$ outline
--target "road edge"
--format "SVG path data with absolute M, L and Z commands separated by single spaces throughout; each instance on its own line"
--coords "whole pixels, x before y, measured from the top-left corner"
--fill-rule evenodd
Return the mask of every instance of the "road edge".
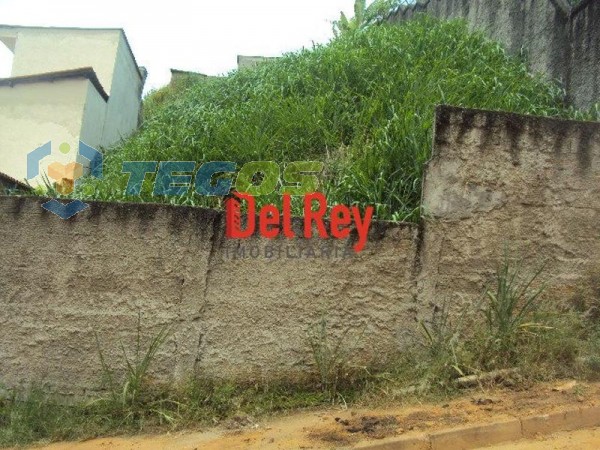
M 551 434 L 556 432 L 571 431 L 600 426 L 600 406 L 592 406 L 533 416 L 528 416 L 476 425 L 460 427 L 412 436 L 390 438 L 377 442 L 368 442 L 358 444 L 352 448 L 366 450 L 460 450 L 475 449 L 491 445 L 504 443 Z

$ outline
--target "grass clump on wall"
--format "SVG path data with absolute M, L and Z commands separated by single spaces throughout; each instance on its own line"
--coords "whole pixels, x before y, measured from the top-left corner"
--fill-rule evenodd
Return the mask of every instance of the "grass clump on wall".
M 577 117 L 563 105 L 563 93 L 559 87 L 529 73 L 523 61 L 507 55 L 500 45 L 489 41 L 480 33 L 470 33 L 461 21 L 441 22 L 424 16 L 400 25 L 372 26 L 343 34 L 327 44 L 290 54 L 252 69 L 236 71 L 224 78 L 201 80 L 173 94 L 146 114 L 142 128 L 136 135 L 106 154 L 104 181 L 85 181 L 75 193 L 80 197 L 104 200 L 155 201 L 214 207 L 220 206 L 220 199 L 196 196 L 193 191 L 179 198 L 156 198 L 151 195 L 151 176 L 146 180 L 141 196 L 127 197 L 124 193 L 128 176 L 121 173 L 122 161 L 235 161 L 240 168 L 247 161 L 270 160 L 280 163 L 303 160 L 325 161 L 321 190 L 326 193 L 330 205 L 339 203 L 375 206 L 378 219 L 413 220 L 418 219 L 423 165 L 430 156 L 435 105 L 443 103 L 459 106 L 502 110 L 545 116 Z M 280 203 L 280 195 L 275 194 L 261 198 L 258 203 Z

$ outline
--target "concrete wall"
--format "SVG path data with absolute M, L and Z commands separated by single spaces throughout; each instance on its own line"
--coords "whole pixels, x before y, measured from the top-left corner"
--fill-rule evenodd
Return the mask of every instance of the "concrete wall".
M 591 0 L 582 2 L 581 7 L 576 10 L 573 15 L 570 28 L 572 45 L 570 54 L 571 60 L 569 76 L 569 90 L 572 94 L 575 101 L 584 105 L 592 102 L 600 102 L 600 2 Z
M 0 241 L 9 243 L 0 254 L 0 382 L 9 387 L 43 381 L 49 388 L 66 395 L 80 395 L 99 390 L 101 374 L 95 334 L 110 364 L 121 364 L 120 343 L 133 355 L 139 313 L 144 344 L 166 324 L 174 330 L 157 360 L 153 376 L 173 381 L 190 375 L 258 380 L 304 377 L 314 367 L 307 332 L 326 313 L 331 344 L 343 337 L 342 348 L 351 352 L 353 364 L 381 364 L 407 346 L 406 330 L 414 330 L 415 318 L 430 314 L 432 305 L 446 300 L 452 305 L 478 301 L 487 282 L 491 280 L 505 245 L 529 255 L 533 264 L 547 258 L 548 294 L 556 301 L 569 301 L 596 275 L 599 256 L 598 225 L 600 218 L 600 124 L 564 121 L 492 112 L 441 107 L 437 112 L 433 157 L 427 166 L 423 195 L 424 219 L 421 225 L 374 223 L 364 253 L 345 259 L 343 250 L 353 242 L 327 241 L 327 246 L 337 244 L 338 256 L 331 252 L 329 258 L 298 257 L 299 247 L 311 243 L 318 256 L 324 242 L 299 240 L 273 242 L 284 247 L 277 257 L 265 258 L 266 242 L 257 236 L 243 242 L 225 239 L 222 213 L 205 209 L 146 204 L 92 203 L 90 209 L 65 222 L 40 208 L 43 199 L 0 196 Z M 246 258 L 234 257 L 243 246 Z
M 459 18 L 466 19 L 471 29 L 482 30 L 491 38 L 504 44 L 511 53 L 516 54 L 524 49 L 528 57 L 532 70 L 545 74 L 550 78 L 561 81 L 567 92 L 569 101 L 581 108 L 588 108 L 600 101 L 600 75 L 598 69 L 600 62 L 600 18 L 600 3 L 595 0 L 584 0 L 574 9 L 564 0 L 419 0 L 415 5 L 402 7 L 392 12 L 385 20 L 395 23 L 410 19 L 417 13 L 426 13 L 442 19 Z
M 423 270 L 419 278 L 419 296 L 424 299 L 445 299 L 454 304 L 475 299 L 481 295 L 482 288 L 494 273 L 505 247 L 515 256 L 521 254 L 533 265 L 547 263 L 544 273 L 551 297 L 567 302 L 585 288 L 598 268 L 600 249 L 597 226 L 600 222 L 600 123 L 565 121 L 483 111 L 465 110 L 446 107 L 437 110 L 434 154 L 427 168 L 422 202 L 426 217 L 421 258 Z
M 211 210 L 151 205 L 92 204 L 91 209 L 66 222 L 39 207 L 43 200 L 0 196 L 0 240 L 13 242 L 0 253 L 0 304 L 4 312 L 0 316 L 0 382 L 10 387 L 36 381 L 46 381 L 50 388 L 66 395 L 79 395 L 99 389 L 101 369 L 95 342 L 96 332 L 108 362 L 121 363 L 120 342 L 133 354 L 139 311 L 145 344 L 164 325 L 172 325 L 174 333 L 157 360 L 157 375 L 166 379 L 198 374 L 204 376 L 261 379 L 304 375 L 312 362 L 307 330 L 326 313 L 330 322 L 327 331 L 338 337 L 348 330 L 343 346 L 354 351 L 354 361 L 377 364 L 396 351 L 401 330 L 412 323 L 416 309 L 410 279 L 415 258 L 416 228 L 411 225 L 380 225 L 373 228 L 368 248 L 359 257 L 322 259 L 252 258 L 248 247 L 245 259 L 232 259 L 237 243 L 223 239 L 223 215 Z M 291 255 L 297 255 L 302 240 L 289 243 Z M 263 252 L 265 243 L 254 237 L 243 245 L 256 244 Z M 340 253 L 345 243 L 339 242 Z
M 277 57 L 254 56 L 238 55 L 237 58 L 238 69 L 242 69 L 251 68 L 268 61 L 276 59 Z

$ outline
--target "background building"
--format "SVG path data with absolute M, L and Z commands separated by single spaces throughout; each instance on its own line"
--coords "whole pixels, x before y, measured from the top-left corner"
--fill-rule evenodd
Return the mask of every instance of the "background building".
M 0 40 L 14 53 L 11 78 L 0 79 L 0 171 L 17 180 L 25 180 L 27 175 L 27 153 L 51 141 L 53 149 L 63 143 L 68 143 L 71 149 L 77 149 L 79 140 L 94 148 L 107 148 L 130 135 L 138 126 L 142 91 L 146 75 L 145 69 L 138 67 L 126 37 L 122 29 L 43 28 L 0 25 Z M 54 160 L 73 160 L 72 155 L 53 156 Z M 31 184 L 40 183 L 39 178 Z

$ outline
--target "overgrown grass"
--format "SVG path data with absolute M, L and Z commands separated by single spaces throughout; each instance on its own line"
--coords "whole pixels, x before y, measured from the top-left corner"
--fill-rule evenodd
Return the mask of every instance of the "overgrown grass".
M 36 442 L 52 442 L 140 432 L 144 433 L 194 429 L 221 424 L 230 419 L 251 422 L 267 414 L 285 411 L 331 405 L 331 395 L 322 389 L 316 379 L 304 382 L 243 383 L 221 382 L 198 379 L 190 379 L 175 386 L 157 383 L 145 378 L 135 402 L 123 403 L 123 397 L 116 398 L 111 395 L 72 405 L 66 404 L 62 399 L 44 394 L 44 389 L 39 387 L 0 401 L 0 446 L 24 445 Z M 336 396 L 346 402 L 353 403 L 362 395 L 368 383 L 364 377 L 340 380 L 336 387 Z M 121 385 L 122 390 L 127 390 L 127 386 Z
M 544 282 L 539 279 L 542 272 L 539 266 L 533 269 L 524 265 L 523 259 L 505 256 L 498 268 L 495 281 L 487 287 L 480 302 L 474 301 L 460 311 L 451 311 L 447 304 L 433 305 L 430 318 L 419 323 L 418 329 L 413 332 L 413 342 L 399 358 L 396 367 L 387 374 L 380 374 L 379 378 L 386 380 L 378 389 L 395 398 L 414 393 L 422 396 L 451 395 L 461 391 L 458 379 L 467 376 L 478 376 L 500 370 L 511 370 L 515 378 L 505 381 L 512 385 L 522 386 L 535 382 L 567 377 L 597 380 L 600 366 L 600 321 L 586 313 L 568 306 L 552 297 L 552 293 L 544 290 Z M 494 380 L 481 383 L 494 384 Z
M 509 364 L 518 359 L 519 341 L 525 335 L 535 336 L 542 330 L 547 330 L 552 328 L 542 321 L 535 320 L 535 314 L 539 311 L 540 303 L 540 296 L 544 289 L 544 284 L 536 288 L 532 287 L 543 270 L 543 265 L 528 276 L 523 274 L 523 260 L 511 260 L 507 253 L 497 271 L 495 287 L 485 291 L 485 302 L 482 310 L 486 326 L 484 330 L 486 351 L 488 361 L 487 364 L 493 367 L 498 364 Z
M 0 446 L 26 445 L 35 442 L 53 442 L 129 433 L 190 429 L 214 425 L 235 417 L 249 417 L 254 418 L 278 411 L 320 406 L 329 403 L 327 395 L 313 385 L 275 383 L 271 385 L 247 385 L 190 380 L 176 387 L 156 384 L 146 384 L 134 410 L 114 401 L 110 397 L 69 405 L 60 399 L 45 394 L 42 388 L 31 389 L 25 394 L 16 396 L 0 401 Z M 351 403 L 362 390 L 358 387 L 341 391 Z
M 352 337 L 348 336 L 350 329 L 346 329 L 341 336 L 333 337 L 328 325 L 326 314 L 323 314 L 320 321 L 312 326 L 308 332 L 308 338 L 314 361 L 318 374 L 318 378 L 321 389 L 332 401 L 336 401 L 339 395 L 340 397 L 339 388 L 347 385 L 348 380 L 356 381 L 361 379 L 361 374 L 357 372 L 355 368 L 351 367 L 352 354 L 354 353 L 356 344 L 358 344 L 362 337 L 362 329 L 360 335 Z
M 166 104 L 174 101 L 181 96 L 181 93 L 198 83 L 203 83 L 216 77 L 209 77 L 202 74 L 195 74 L 191 73 L 178 76 L 167 85 L 159 89 L 154 90 L 145 97 L 142 111 L 144 120 L 148 120 L 157 114 L 158 110 Z
M 170 203 L 219 207 L 222 199 L 198 196 L 190 192 L 180 198 L 156 198 L 151 195 L 152 176 L 148 176 L 140 196 L 126 196 L 124 192 L 128 176 L 121 173 L 123 161 L 235 161 L 239 167 L 248 161 L 271 160 L 280 163 L 301 160 L 325 161 L 322 189 L 331 203 L 374 205 L 378 219 L 413 220 L 418 219 L 423 164 L 430 157 L 434 106 L 441 103 L 470 107 L 504 110 L 537 115 L 581 118 L 585 116 L 563 106 L 563 91 L 557 86 L 529 73 L 523 61 L 509 56 L 499 44 L 489 41 L 480 33 L 470 33 L 461 21 L 441 22 L 423 16 L 400 25 L 372 26 L 342 35 L 328 44 L 290 54 L 252 69 L 233 72 L 227 77 L 203 80 L 169 92 L 160 102 L 152 94 L 146 101 L 150 108 L 140 131 L 120 146 L 105 153 L 105 180 L 89 180 L 76 188 L 75 197 L 104 200 L 161 201 Z M 281 196 L 276 193 L 260 198 L 259 203 L 280 203 Z

